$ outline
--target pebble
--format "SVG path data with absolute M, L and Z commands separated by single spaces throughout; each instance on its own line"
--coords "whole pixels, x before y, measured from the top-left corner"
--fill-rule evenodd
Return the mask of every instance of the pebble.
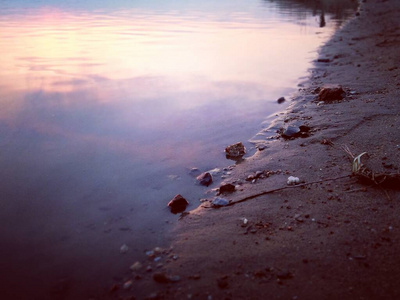
M 283 130 L 282 137 L 286 138 L 290 138 L 299 136 L 301 132 L 300 128 L 296 126 L 290 125 Z
M 289 176 L 287 182 L 288 185 L 295 185 L 299 183 L 300 181 L 301 180 L 297 177 L 291 176 Z
M 226 278 L 221 278 L 217 280 L 217 284 L 219 288 L 224 289 L 226 289 L 228 286 L 228 282 Z
M 132 271 L 136 271 L 142 268 L 142 264 L 138 261 L 136 262 L 133 264 L 132 264 L 130 268 Z
M 279 97 L 281 98 L 277 99 L 277 103 L 280 104 L 284 103 L 286 100 L 284 97 Z
M 199 183 L 200 184 L 205 186 L 209 186 L 212 182 L 213 180 L 212 176 L 209 172 L 205 172 L 201 174 L 196 178 Z
M 131 288 L 133 284 L 134 283 L 130 280 L 128 281 L 123 284 L 123 288 L 126 290 Z
M 217 207 L 221 206 L 225 206 L 229 204 L 229 201 L 226 199 L 218 197 L 216 197 L 216 198 L 211 201 L 213 202 L 211 202 L 213 206 L 217 206 Z
M 123 254 L 124 254 L 129 251 L 129 247 L 125 244 L 123 244 L 120 248 L 120 253 Z
M 184 211 L 189 203 L 184 197 L 179 194 L 177 194 L 168 204 L 168 208 L 169 206 L 172 213 L 176 213 Z
M 342 100 L 345 94 L 344 90 L 343 90 L 342 86 L 335 84 L 330 84 L 322 87 L 318 95 L 319 102 L 320 101 L 328 101 Z
M 161 254 L 164 250 L 160 247 L 156 247 L 153 249 L 154 253 L 159 254 Z
M 169 278 L 167 277 L 165 273 L 161 272 L 155 272 L 153 275 L 153 279 L 155 282 L 162 283 L 167 283 L 169 282 Z
M 246 152 L 246 150 L 244 146 L 241 142 L 238 142 L 238 143 L 231 145 L 225 148 L 225 150 L 227 158 L 239 158 L 243 156 Z
M 154 257 L 154 253 L 155 254 L 153 250 L 148 250 L 150 251 L 147 251 L 146 250 L 145 255 L 149 257 L 149 258 Z
M 220 185 L 219 192 L 220 193 L 231 193 L 235 191 L 235 185 L 234 185 L 230 183 L 223 183 Z

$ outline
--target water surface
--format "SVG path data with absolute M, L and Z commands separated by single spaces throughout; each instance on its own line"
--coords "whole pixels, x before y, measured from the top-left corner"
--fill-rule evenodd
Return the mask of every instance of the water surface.
M 178 192 L 191 202 L 190 208 L 196 208 L 206 189 L 195 184 L 188 172 L 192 166 L 204 170 L 224 167 L 235 163 L 225 159 L 223 149 L 228 145 L 242 140 L 250 151 L 253 145 L 247 141 L 262 127 L 263 120 L 285 107 L 277 104 L 276 99 L 294 93 L 300 77 L 305 75 L 320 45 L 327 40 L 346 15 L 345 11 L 329 4 L 324 10 L 309 1 L 197 1 L 40 1 L 0 1 L 0 187 L 1 265 L 8 275 L 1 278 L 1 288 L 6 287 L 5 296 L 25 298 L 35 293 L 45 298 L 56 289 L 58 281 L 68 280 L 68 288 L 61 293 L 68 298 L 95 294 L 134 261 L 142 258 L 146 249 L 168 245 L 166 234 L 178 217 L 168 212 L 165 204 Z M 130 249 L 124 256 L 119 253 L 121 244 L 127 244 Z

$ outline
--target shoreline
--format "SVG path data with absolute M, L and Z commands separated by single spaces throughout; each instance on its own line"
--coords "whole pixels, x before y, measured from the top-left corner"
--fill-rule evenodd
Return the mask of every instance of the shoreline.
M 150 299 L 393 299 L 400 296 L 399 273 L 396 268 L 400 249 L 400 194 L 398 190 L 381 188 L 363 183 L 351 176 L 351 162 L 341 146 L 347 146 L 354 155 L 368 151 L 369 159 L 364 162 L 374 172 L 399 173 L 400 161 L 400 75 L 398 51 L 400 47 L 400 3 L 393 0 L 369 0 L 360 4 L 359 15 L 346 22 L 320 50 L 319 59 L 311 70 L 311 76 L 281 120 L 283 124 L 302 123 L 310 128 L 310 134 L 307 138 L 267 141 L 267 147 L 235 167 L 230 178 L 225 181 L 236 185 L 236 191 L 225 197 L 234 202 L 271 189 L 285 187 L 288 176 L 296 176 L 305 182 L 322 181 L 314 184 L 263 195 L 242 203 L 218 209 L 206 208 L 202 205 L 180 219 L 174 232 L 173 247 L 161 254 L 166 262 L 153 273 L 136 272 L 140 280 L 134 282 L 132 290 L 125 294 L 146 295 Z M 323 103 L 317 99 L 317 90 L 326 84 L 340 84 L 347 94 L 343 100 Z M 251 175 L 255 176 L 257 170 L 269 175 L 250 181 L 245 180 Z M 344 177 L 336 180 L 327 179 Z

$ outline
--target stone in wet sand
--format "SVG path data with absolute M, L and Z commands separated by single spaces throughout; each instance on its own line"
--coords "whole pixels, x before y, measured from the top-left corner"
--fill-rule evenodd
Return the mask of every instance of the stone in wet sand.
M 184 197 L 179 194 L 178 193 L 168 204 L 168 208 L 169 206 L 172 213 L 176 213 L 184 211 L 189 203 Z
M 207 172 L 205 172 L 196 177 L 197 180 L 201 185 L 208 186 L 212 183 L 213 179 L 211 174 Z

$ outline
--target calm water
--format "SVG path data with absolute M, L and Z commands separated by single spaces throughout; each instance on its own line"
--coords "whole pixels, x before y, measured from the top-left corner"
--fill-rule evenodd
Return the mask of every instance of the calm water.
M 178 1 L 0 1 L 0 228 L 0 266 L 3 271 L 0 280 L 1 295 L 31 299 L 36 292 L 43 299 L 56 289 L 58 280 L 68 280 L 68 288 L 61 294 L 72 299 L 108 288 L 114 277 L 127 270 L 132 262 L 143 258 L 145 249 L 168 245 L 166 235 L 178 217 L 169 213 L 166 204 L 177 192 L 183 195 L 191 202 L 190 208 L 195 208 L 207 189 L 196 185 L 187 171 L 194 166 L 204 171 L 233 164 L 225 158 L 223 150 L 228 145 L 241 140 L 251 150 L 249 138 L 260 130 L 265 119 L 285 107 L 277 104 L 276 99 L 294 93 L 300 77 L 306 75 L 317 49 L 351 11 L 344 10 L 339 6 L 326 6 L 324 13 L 311 1 L 264 1 L 258 0 Z M 131 248 L 125 256 L 118 252 L 123 243 Z M 347 9 L 353 6 L 344 1 L 337 1 Z

